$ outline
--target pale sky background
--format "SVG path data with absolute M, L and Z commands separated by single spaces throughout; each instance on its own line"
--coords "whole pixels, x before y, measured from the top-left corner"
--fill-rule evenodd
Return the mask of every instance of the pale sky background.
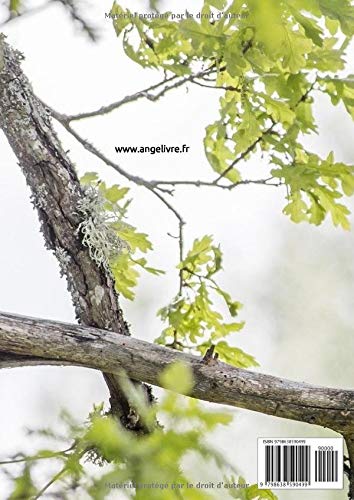
M 234 297 L 245 305 L 239 318 L 246 320 L 246 327 L 235 339 L 235 344 L 256 356 L 263 372 L 310 383 L 352 388 L 354 371 L 352 356 L 354 348 L 353 235 L 326 223 L 320 227 L 293 224 L 281 212 L 285 194 L 283 188 L 242 186 L 230 193 L 216 190 L 189 188 L 178 189 L 174 202 L 186 218 L 186 248 L 197 237 L 211 233 L 216 243 L 220 243 L 225 255 L 224 271 L 218 280 Z M 101 29 L 101 41 L 93 45 L 74 27 L 59 4 L 44 12 L 13 23 L 4 29 L 10 44 L 24 52 L 26 57 L 23 67 L 39 97 L 60 112 L 73 113 L 95 109 L 159 81 L 159 74 L 139 67 L 126 57 L 110 23 L 103 15 L 110 10 L 111 1 L 104 0 L 86 9 L 86 16 Z M 213 175 L 204 156 L 202 142 L 205 127 L 217 117 L 218 92 L 191 86 L 170 93 L 157 103 L 141 101 L 130 104 L 107 116 L 75 123 L 77 130 L 128 171 L 147 178 L 213 179 Z M 0 138 L 1 167 L 0 172 L 0 311 L 72 322 L 74 314 L 64 278 L 60 279 L 56 260 L 44 247 L 36 215 L 29 200 L 29 191 L 9 145 L 1 133 Z M 85 419 L 93 404 L 107 399 L 107 391 L 100 373 L 80 368 L 41 368 L 4 369 L 0 375 L 0 460 L 18 451 L 31 451 L 33 444 L 24 429 L 56 425 L 61 408 L 66 408 L 80 419 Z M 130 222 L 150 235 L 155 247 L 148 262 L 168 272 L 163 278 L 142 275 L 134 304 L 122 299 L 121 303 L 136 337 L 153 340 L 163 328 L 155 313 L 177 292 L 177 273 L 174 268 L 178 258 L 177 242 L 166 235 L 177 231 L 174 217 L 150 192 L 132 185 L 133 202 L 130 212 Z M 256 455 L 257 437 L 336 436 L 331 431 L 235 409 L 233 426 L 218 431 L 212 440 L 240 470 L 250 483 L 256 482 Z M 317 96 L 316 111 L 320 125 L 320 135 L 306 141 L 324 157 L 333 149 L 338 160 L 353 163 L 353 124 L 342 107 L 332 108 L 326 98 Z M 87 171 L 97 171 L 103 179 L 126 186 L 128 182 L 87 152 L 58 125 L 58 132 L 81 174 Z M 114 145 L 151 145 L 160 143 L 190 145 L 189 155 L 116 155 Z M 344 492 L 278 492 L 279 499 L 346 499 L 348 493 Z M 244 177 L 262 178 L 270 169 L 264 160 L 255 158 L 244 171 Z M 169 10 L 184 11 L 188 2 L 169 1 Z M 129 8 L 142 11 L 144 2 L 130 1 Z M 8 498 L 6 484 L 0 484 L 0 500 Z M 347 72 L 353 72 L 352 57 Z M 196 10 L 201 2 L 194 1 Z

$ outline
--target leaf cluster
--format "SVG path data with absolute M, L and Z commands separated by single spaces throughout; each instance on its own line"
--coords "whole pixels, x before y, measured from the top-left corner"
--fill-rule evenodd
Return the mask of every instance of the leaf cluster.
M 179 76 L 190 75 L 192 82 L 221 91 L 219 114 L 217 120 L 207 126 L 204 142 L 206 156 L 213 170 L 232 185 L 241 181 L 243 177 L 240 167 L 247 168 L 247 161 L 257 150 L 267 157 L 271 176 L 285 185 L 287 202 L 283 212 L 295 222 L 305 221 L 319 225 L 330 214 L 335 225 L 349 229 L 348 209 L 338 201 L 345 195 L 351 196 L 354 173 L 353 166 L 336 163 L 332 154 L 323 159 L 303 145 L 303 135 L 318 133 L 313 111 L 313 92 L 326 92 L 334 105 L 341 101 L 352 117 L 354 104 L 352 76 L 342 77 L 345 66 L 345 55 L 354 33 L 354 7 L 349 0 L 330 1 L 326 0 L 265 0 L 261 2 L 254 0 L 205 0 L 199 17 L 185 14 L 183 19 L 173 19 L 173 13 L 166 13 L 164 18 L 151 19 L 123 17 L 113 20 L 117 35 L 122 35 L 125 52 L 134 61 L 143 67 L 155 68 Z M 124 9 L 115 3 L 112 8 L 112 14 L 131 14 L 129 9 Z
M 251 366 L 257 366 L 255 359 L 238 348 L 230 345 L 225 339 L 233 333 L 238 332 L 243 328 L 244 322 L 234 321 L 242 306 L 240 302 L 233 300 L 229 293 L 222 289 L 215 280 L 215 276 L 222 268 L 222 253 L 220 247 L 215 246 L 211 236 L 206 236 L 195 240 L 192 247 L 184 259 L 178 266 L 181 274 L 182 286 L 181 291 L 169 305 L 161 309 L 158 314 L 167 325 L 156 342 L 179 350 L 185 350 L 204 354 L 209 347 L 213 345 L 221 360 L 238 367 L 247 368 Z M 226 308 L 226 314 L 231 317 L 231 321 L 225 320 L 223 314 L 214 308 L 214 302 L 220 298 Z

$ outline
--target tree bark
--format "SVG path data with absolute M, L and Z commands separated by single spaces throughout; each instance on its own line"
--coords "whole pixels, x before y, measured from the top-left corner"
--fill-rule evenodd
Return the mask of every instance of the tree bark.
M 354 391 L 317 386 L 288 380 L 237 368 L 213 359 L 208 360 L 134 338 L 117 335 L 113 332 L 63 323 L 0 313 L 0 368 L 7 368 L 16 366 L 50 364 L 83 366 L 119 375 L 123 374 L 133 380 L 161 386 L 160 373 L 173 362 L 180 361 L 191 367 L 193 371 L 195 385 L 190 395 L 195 398 L 215 403 L 248 409 L 266 414 L 330 428 L 343 435 L 354 435 Z
M 32 201 L 38 212 L 46 247 L 54 252 L 59 261 L 62 274 L 66 276 L 69 290 L 71 294 L 77 318 L 81 324 L 92 326 L 112 331 L 125 336 L 130 335 L 128 325 L 124 320 L 113 281 L 109 274 L 91 259 L 88 248 L 83 246 L 79 227 L 82 217 L 77 208 L 84 196 L 74 167 L 64 151 L 51 123 L 49 113 L 41 102 L 34 94 L 30 84 L 19 65 L 23 55 L 10 47 L 0 34 L 0 99 L 0 127 L 5 134 L 18 160 L 31 192 Z M 110 393 L 110 401 L 112 410 L 121 420 L 125 426 L 139 432 L 144 430 L 138 416 L 119 387 L 117 378 L 109 374 L 104 374 Z M 150 388 L 144 387 L 148 400 L 152 400 Z
M 354 500 L 354 429 L 350 429 L 352 430 L 344 435 L 348 451 L 350 467 L 348 472 L 349 478 L 349 491 L 348 496 L 350 500 Z

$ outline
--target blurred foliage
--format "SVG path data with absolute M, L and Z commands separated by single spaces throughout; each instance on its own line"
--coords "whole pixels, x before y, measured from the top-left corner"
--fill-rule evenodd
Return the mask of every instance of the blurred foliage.
M 116 33 L 121 36 L 126 55 L 144 68 L 155 68 L 177 76 L 198 75 L 198 83 L 221 90 L 219 118 L 207 127 L 204 142 L 206 156 L 213 170 L 232 185 L 242 179 L 239 163 L 258 151 L 266 155 L 265 168 L 270 164 L 269 175 L 287 186 L 287 203 L 283 211 L 295 222 L 305 221 L 318 226 L 329 213 L 335 225 L 349 230 L 348 209 L 338 201 L 345 195 L 350 196 L 354 193 L 354 166 L 336 162 L 332 152 L 324 160 L 306 148 L 302 142 L 304 134 L 318 133 L 313 113 L 313 94 L 321 92 L 329 95 L 333 104 L 343 102 L 348 113 L 354 118 L 354 98 L 353 75 L 343 76 L 345 68 L 345 55 L 354 32 L 354 7 L 349 0 L 328 1 L 324 0 L 265 0 L 261 2 L 254 0 L 205 0 L 200 16 L 181 11 L 179 18 L 176 12 L 165 13 L 153 19 L 130 17 L 131 12 L 114 2 L 111 12 Z
M 22 1 L 20 0 L 9 0 L 9 4 L 8 6 L 9 10 L 11 13 L 20 14 L 20 8 L 22 5 Z
M 265 495 L 267 491 L 257 489 L 255 485 L 246 486 L 242 478 L 235 480 L 233 467 L 206 441 L 206 436 L 218 426 L 229 424 L 233 417 L 227 412 L 216 412 L 207 409 L 196 400 L 167 391 L 161 401 L 153 406 L 147 406 L 143 396 L 127 379 L 122 379 L 122 385 L 150 429 L 150 433 L 142 436 L 137 436 L 124 428 L 111 416 L 105 413 L 102 405 L 95 406 L 84 426 L 77 423 L 67 412 L 61 417 L 67 429 L 67 437 L 70 447 L 61 452 L 48 449 L 38 451 L 35 455 L 24 457 L 22 472 L 14 479 L 11 499 L 39 498 L 48 494 L 58 495 L 62 498 L 71 498 L 84 492 L 94 500 L 104 499 L 115 490 L 127 498 L 162 500 L 181 498 L 181 488 L 183 492 L 183 499 L 200 500 L 215 498 L 216 491 L 211 490 L 207 493 L 195 487 L 187 488 L 187 483 L 196 486 L 197 482 L 184 463 L 187 457 L 197 463 L 216 467 L 228 488 L 222 491 L 223 498 L 239 498 L 250 499 L 275 497 Z M 193 386 L 193 377 L 189 368 L 181 364 L 173 364 L 162 375 L 162 381 L 167 390 L 189 393 Z M 57 465 L 57 472 L 41 487 L 36 487 L 34 478 L 39 464 L 47 460 L 54 460 Z M 88 461 L 99 467 L 95 472 L 84 466 Z M 60 442 L 63 436 L 50 432 L 50 437 Z M 156 426 L 156 417 L 163 419 L 164 427 Z M 15 456 L 7 468 L 20 460 L 22 456 Z M 38 434 L 48 436 L 45 428 Z M 243 485 L 239 493 L 236 484 Z
M 61 4 L 65 11 L 69 16 L 72 22 L 79 27 L 80 31 L 86 35 L 92 42 L 97 42 L 99 38 L 99 34 L 97 28 L 88 20 L 83 12 L 90 5 L 82 0 L 43 0 L 43 2 L 37 5 L 33 5 L 30 3 L 23 0 L 4 0 L 2 3 L 4 8 L 5 20 L 0 24 L 4 25 L 14 19 L 38 13 L 55 4 Z
M 158 10 L 159 2 L 160 4 L 159 0 L 149 0 L 149 5 L 151 10 L 156 11 Z

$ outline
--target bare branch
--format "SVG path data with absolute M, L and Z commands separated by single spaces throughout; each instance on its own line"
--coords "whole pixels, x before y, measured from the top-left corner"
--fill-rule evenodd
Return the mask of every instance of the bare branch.
M 126 96 L 120 100 L 114 102 L 110 104 L 93 111 L 70 115 L 60 115 L 62 121 L 69 123 L 76 121 L 93 117 L 101 116 L 108 114 L 126 104 L 137 101 L 144 98 L 153 102 L 157 101 L 167 93 L 172 90 L 180 87 L 190 82 L 196 83 L 196 79 L 200 78 L 205 75 L 209 75 L 215 71 L 214 67 L 209 69 L 200 71 L 198 73 L 181 77 L 174 75 L 133 94 Z
M 126 96 L 120 100 L 114 102 L 98 109 L 90 112 L 68 115 L 61 115 L 62 119 L 69 123 L 76 121 L 108 114 L 128 103 L 137 101 L 144 98 L 153 102 L 157 100 L 170 90 L 180 87 L 188 81 L 188 79 L 184 79 L 178 80 L 178 76 L 173 76 L 142 90 L 130 95 Z M 158 93 L 154 93 L 157 89 Z M 172 85 L 168 84 L 172 83 Z
M 48 363 L 69 364 L 91 368 L 120 375 L 124 372 L 130 379 L 143 381 L 161 387 L 160 373 L 172 363 L 178 361 L 186 363 L 193 369 L 195 384 L 191 396 L 202 400 L 251 410 L 270 415 L 327 427 L 343 434 L 354 433 L 354 391 L 316 386 L 301 382 L 296 382 L 246 370 L 236 368 L 214 359 L 212 363 L 205 363 L 202 358 L 137 339 L 117 335 L 112 332 L 58 322 L 0 313 L 0 366 L 2 366 L 2 352 L 16 356 L 22 356 L 20 366 L 28 355 L 32 366 L 34 358 L 38 357 L 38 364 Z
M 273 177 L 265 179 L 247 179 L 236 182 L 232 184 L 224 185 L 226 184 L 218 184 L 214 181 L 210 181 L 190 180 L 154 180 L 150 183 L 158 187 L 166 185 L 175 187 L 178 186 L 203 187 L 210 187 L 223 189 L 227 190 L 231 190 L 238 186 L 243 185 L 247 185 L 251 184 L 271 186 L 278 187 L 282 183 L 278 181 L 272 183 Z

